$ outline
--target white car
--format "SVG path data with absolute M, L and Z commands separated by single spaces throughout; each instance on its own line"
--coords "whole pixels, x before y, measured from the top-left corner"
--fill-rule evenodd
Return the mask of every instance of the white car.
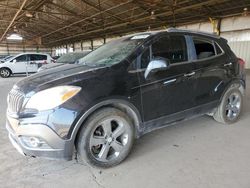
M 50 55 L 41 53 L 23 53 L 18 55 L 17 55 L 0 64 L 0 76 L 4 78 L 6 78 L 13 74 L 22 74 L 33 73 L 37 72 L 38 68 L 44 64 L 52 63 L 52 59 L 53 60 Z

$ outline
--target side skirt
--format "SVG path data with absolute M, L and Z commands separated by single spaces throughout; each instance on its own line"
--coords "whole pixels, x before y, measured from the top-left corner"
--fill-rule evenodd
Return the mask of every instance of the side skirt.
M 145 134 L 153 131 L 158 129 L 173 125 L 179 122 L 180 122 L 195 118 L 210 112 L 219 105 L 219 101 L 215 101 L 210 103 L 209 103 L 199 106 L 189 109 L 179 112 L 169 115 L 165 116 L 152 120 L 142 123 L 139 133 L 139 137 Z

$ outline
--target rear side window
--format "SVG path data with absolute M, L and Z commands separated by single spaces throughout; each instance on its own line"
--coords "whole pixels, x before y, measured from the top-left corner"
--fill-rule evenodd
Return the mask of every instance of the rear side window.
M 16 59 L 16 62 L 23 62 L 27 61 L 27 56 L 25 55 L 20 55 L 22 56 L 18 56 Z
M 30 57 L 30 61 L 38 61 L 47 60 L 47 56 L 45 55 L 31 54 Z
M 152 45 L 152 58 L 161 57 L 168 59 L 169 59 L 171 64 L 183 62 L 188 60 L 187 56 L 187 52 L 186 43 L 184 36 L 167 36 L 169 37 L 165 37 L 161 38 Z
M 197 59 L 203 59 L 211 57 L 216 55 L 215 49 L 214 46 L 213 41 L 209 41 L 209 40 L 193 38 L 195 48 L 197 56 Z

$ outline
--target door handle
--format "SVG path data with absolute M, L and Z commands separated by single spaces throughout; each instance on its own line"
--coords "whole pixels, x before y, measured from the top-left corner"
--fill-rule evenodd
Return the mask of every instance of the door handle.
M 224 67 L 229 66 L 233 65 L 232 64 L 231 62 L 229 63 L 224 64 Z
M 163 83 L 165 85 L 167 85 L 176 81 L 176 79 L 170 79 L 172 80 L 168 80 Z
M 190 77 L 196 74 L 195 72 L 191 72 L 191 73 L 184 74 L 185 77 Z

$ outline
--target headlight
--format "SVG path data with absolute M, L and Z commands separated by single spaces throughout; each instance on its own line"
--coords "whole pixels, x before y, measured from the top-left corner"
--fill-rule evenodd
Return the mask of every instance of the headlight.
M 28 101 L 25 107 L 27 109 L 35 109 L 39 111 L 47 110 L 52 109 L 62 104 L 67 101 L 78 93 L 81 89 L 80 87 L 74 86 L 57 86 L 59 87 L 55 87 L 41 91 L 33 95 Z

